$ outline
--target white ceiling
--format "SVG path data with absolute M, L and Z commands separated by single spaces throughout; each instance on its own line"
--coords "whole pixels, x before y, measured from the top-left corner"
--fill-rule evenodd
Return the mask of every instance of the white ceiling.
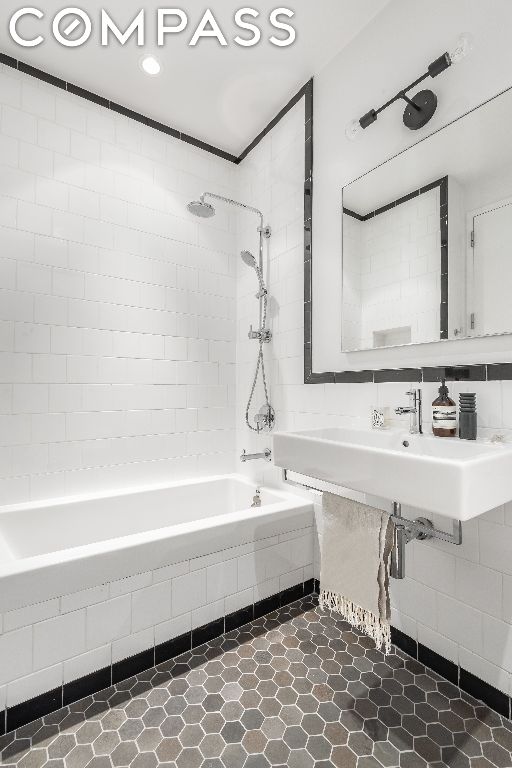
M 295 44 L 280 49 L 266 40 L 272 32 L 267 20 L 269 12 L 280 5 L 273 0 L 261 0 L 254 6 L 260 13 L 260 24 L 263 33 L 261 43 L 253 48 L 242 48 L 231 41 L 238 32 L 233 22 L 234 12 L 245 5 L 231 0 L 217 0 L 209 5 L 229 42 L 229 47 L 220 47 L 214 39 L 204 39 L 195 47 L 189 47 L 188 43 L 206 7 L 194 0 L 183 0 L 173 6 L 182 8 L 189 16 L 189 27 L 181 34 L 169 36 L 166 48 L 157 49 L 153 38 L 156 20 L 155 8 L 170 6 L 154 1 L 141 5 L 137 0 L 91 0 L 74 4 L 89 14 L 93 23 L 93 36 L 84 46 L 76 48 L 62 47 L 48 34 L 54 14 L 66 6 L 61 0 L 45 0 L 36 5 L 47 15 L 45 21 L 27 20 L 19 27 L 28 37 L 47 33 L 47 40 L 37 48 L 21 48 L 7 36 L 7 19 L 23 5 L 17 0 L 2 0 L 2 23 L 0 27 L 0 50 L 8 54 L 216 146 L 237 155 L 247 146 L 302 85 L 358 34 L 390 0 L 292 0 L 281 5 L 295 11 L 293 22 L 298 34 Z M 125 28 L 143 6 L 146 11 L 147 37 L 145 49 L 138 48 L 132 39 L 124 48 L 115 42 L 103 49 L 99 44 L 98 22 L 101 8 L 105 8 L 121 28 Z M 153 78 L 143 74 L 138 65 L 143 53 L 154 53 L 164 66 L 161 75 Z

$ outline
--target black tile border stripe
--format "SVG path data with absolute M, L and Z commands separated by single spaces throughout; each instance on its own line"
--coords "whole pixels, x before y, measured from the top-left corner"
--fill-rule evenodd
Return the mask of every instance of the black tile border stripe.
M 310 579 L 191 631 L 74 681 L 8 709 L 0 714 L 0 737 L 39 718 L 107 688 L 116 683 L 171 660 L 196 647 L 241 627 L 278 609 L 305 597 L 319 595 L 319 580 Z M 512 698 L 431 650 L 396 628 L 391 627 L 392 643 L 403 652 L 419 662 L 508 719 L 512 719 Z
M 238 162 L 242 162 L 250 153 L 263 139 L 283 118 L 300 100 L 304 96 L 309 85 L 309 83 L 300 89 L 269 123 L 247 147 L 241 154 L 238 159 Z
M 346 214 L 360 221 L 365 222 L 392 209 L 409 201 L 438 187 L 440 188 L 440 208 L 448 204 L 448 176 L 444 176 L 422 187 L 416 189 L 376 209 L 365 214 L 360 214 L 343 206 L 342 211 Z M 345 188 L 356 182 L 351 182 L 344 187 Z M 440 218 L 442 218 L 442 213 L 440 210 Z
M 479 364 L 414 368 L 402 368 L 312 373 L 310 369 L 305 369 L 305 384 L 346 383 L 381 383 L 398 382 L 433 383 L 440 382 L 443 378 L 449 381 L 470 381 L 474 382 L 497 381 L 512 381 L 512 363 L 492 364 Z
M 30 65 L 1 52 L 0 53 L 0 63 L 52 85 L 138 122 L 153 129 L 210 153 L 236 165 L 240 164 L 247 156 L 260 142 L 300 100 L 306 94 L 309 83 L 302 87 L 247 147 L 237 156 L 158 121 L 106 98 Z
M 43 81 L 77 96 L 99 105 L 154 129 L 202 149 L 235 164 L 240 164 L 240 158 L 230 153 L 194 138 L 173 128 L 97 94 L 55 76 L 0 52 L 0 63 Z
M 10 732 L 44 716 L 131 677 L 172 659 L 194 648 L 241 627 L 278 609 L 315 593 L 315 580 L 309 579 L 269 597 L 163 643 L 157 645 L 64 685 L 0 712 L 0 736 Z

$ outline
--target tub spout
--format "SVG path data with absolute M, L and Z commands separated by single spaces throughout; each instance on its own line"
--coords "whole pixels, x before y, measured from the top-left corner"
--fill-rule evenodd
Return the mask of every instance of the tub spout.
M 260 453 L 247 454 L 245 448 L 239 459 L 244 463 L 252 460 L 263 459 L 269 462 L 271 461 L 271 457 L 272 453 L 270 449 L 266 448 L 264 452 Z

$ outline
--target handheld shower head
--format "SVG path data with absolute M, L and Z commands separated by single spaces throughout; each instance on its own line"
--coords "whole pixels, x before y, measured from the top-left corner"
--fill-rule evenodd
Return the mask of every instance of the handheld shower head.
M 188 211 L 192 214 L 198 217 L 203 218 L 210 218 L 214 216 L 216 212 L 214 206 L 209 203 L 205 202 L 204 197 L 205 196 L 201 196 L 199 200 L 190 202 L 187 206 Z
M 249 251 L 245 250 L 240 253 L 242 259 L 246 265 L 254 269 L 259 273 L 259 268 L 257 264 L 254 256 Z
M 257 295 L 257 299 L 261 297 L 266 296 L 266 289 L 263 277 L 262 271 L 255 258 L 251 252 L 244 250 L 240 254 L 243 261 L 247 266 L 254 269 L 256 273 L 258 280 L 260 290 Z

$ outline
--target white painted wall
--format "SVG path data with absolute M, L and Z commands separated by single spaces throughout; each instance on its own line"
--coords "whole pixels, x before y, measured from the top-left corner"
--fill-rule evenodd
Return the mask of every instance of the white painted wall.
M 232 471 L 235 445 L 234 425 L 235 297 L 234 220 L 230 211 L 220 208 L 215 219 L 202 221 L 189 215 L 184 206 L 207 188 L 222 194 L 233 194 L 236 166 L 121 116 L 6 67 L 0 67 L 0 448 L 0 493 L 3 504 Z
M 341 242 L 340 209 L 342 187 L 418 140 L 418 134 L 403 127 L 401 105 L 394 105 L 379 116 L 378 121 L 364 132 L 359 141 L 351 142 L 345 136 L 345 126 L 355 118 L 386 101 L 400 88 L 425 71 L 427 64 L 452 46 L 463 31 L 474 37 L 474 49 L 470 56 L 429 83 L 438 95 L 439 107 L 427 130 L 434 131 L 512 84 L 512 52 L 509 41 L 512 18 L 512 5 L 506 0 L 493 0 L 491 5 L 475 0 L 434 0 L 427 4 L 417 0 L 393 0 L 315 79 L 315 171 L 313 247 L 314 259 L 314 345 L 313 370 L 318 371 L 389 367 L 462 361 L 497 361 L 510 357 L 510 339 L 445 342 L 399 351 L 341 353 L 341 313 L 339 306 L 341 279 Z

